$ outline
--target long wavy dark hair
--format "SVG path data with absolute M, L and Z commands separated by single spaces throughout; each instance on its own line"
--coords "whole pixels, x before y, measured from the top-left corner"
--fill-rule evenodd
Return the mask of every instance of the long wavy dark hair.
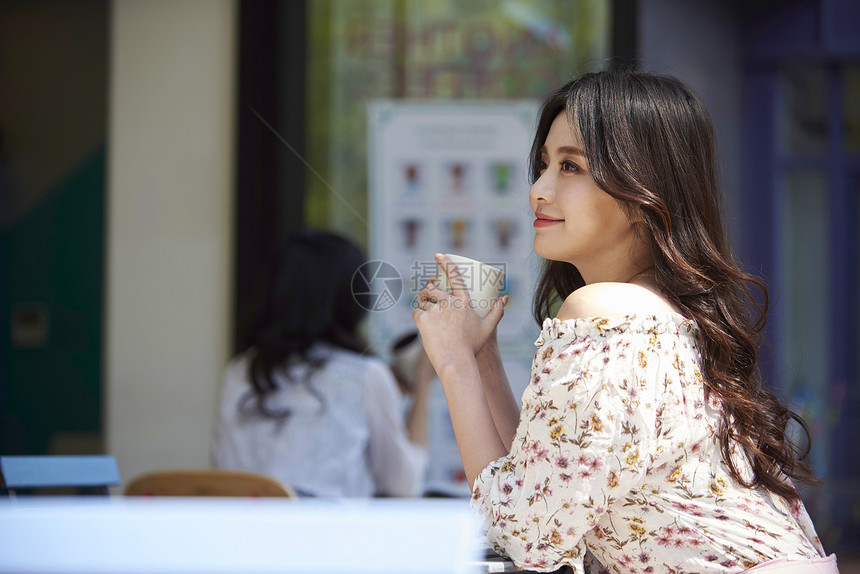
M 790 501 L 798 500 L 799 494 L 787 477 L 808 483 L 817 482 L 805 459 L 809 451 L 809 431 L 803 419 L 782 405 L 762 381 L 756 358 L 768 307 L 767 289 L 761 281 L 740 269 L 731 252 L 723 226 L 714 134 L 709 114 L 700 99 L 679 80 L 669 77 L 621 70 L 587 74 L 566 84 L 549 97 L 542 108 L 530 157 L 531 182 L 539 177 L 541 151 L 553 121 L 562 112 L 581 137 L 591 176 L 599 187 L 621 203 L 637 233 L 650 245 L 657 285 L 671 302 L 698 326 L 698 343 L 706 392 L 718 398 L 722 405 L 718 436 L 724 459 L 734 480 L 747 487 L 761 486 Z M 578 270 L 567 262 L 546 261 L 533 303 L 533 315 L 539 324 L 570 293 L 585 284 Z M 740 446 L 753 467 L 754 477 L 747 482 L 741 475 L 731 455 L 735 444 Z M 791 419 L 799 423 L 807 439 L 807 449 L 801 453 L 786 434 Z
M 321 340 L 341 349 L 364 354 L 368 347 L 358 330 L 368 304 L 352 291 L 352 280 L 355 273 L 366 261 L 360 249 L 345 238 L 323 231 L 305 229 L 292 234 L 275 254 L 262 296 L 243 347 L 249 353 L 248 376 L 253 391 L 239 407 L 244 409 L 251 405 L 256 412 L 268 417 L 285 418 L 290 412 L 267 408 L 266 398 L 278 388 L 276 373 L 287 381 L 308 385 L 308 390 L 322 400 L 308 382 L 309 374 L 324 364 L 308 351 Z M 294 382 L 288 378 L 287 366 L 294 361 L 309 365 L 308 376 Z

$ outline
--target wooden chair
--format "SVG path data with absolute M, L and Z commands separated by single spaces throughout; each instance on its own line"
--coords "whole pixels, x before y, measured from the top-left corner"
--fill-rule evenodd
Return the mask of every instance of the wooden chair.
M 201 469 L 197 470 L 166 470 L 147 473 L 134 478 L 125 488 L 125 496 L 175 496 L 198 497 L 281 497 L 296 498 L 296 494 L 292 489 L 269 477 L 249 472 L 218 469 Z
M 108 495 L 108 486 L 121 484 L 115 457 L 108 455 L 49 455 L 47 456 L 0 456 L 0 473 L 10 497 L 14 498 L 20 489 L 27 489 L 39 494 L 49 494 L 54 493 L 67 494 L 66 490 L 76 494 L 85 493 Z

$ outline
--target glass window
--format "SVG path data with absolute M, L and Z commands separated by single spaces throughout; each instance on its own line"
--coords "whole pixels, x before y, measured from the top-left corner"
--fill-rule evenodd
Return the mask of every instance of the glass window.
M 783 110 L 780 116 L 781 139 L 786 147 L 783 151 L 792 155 L 821 155 L 827 153 L 828 124 L 827 120 L 828 98 L 828 75 L 825 66 L 792 64 L 783 66 L 780 72 L 780 80 Z
M 842 83 L 843 89 L 842 100 L 843 146 L 846 151 L 855 153 L 860 152 L 860 65 L 848 65 L 843 68 Z
M 813 464 L 822 471 L 826 460 L 826 432 L 824 412 L 828 387 L 829 311 L 827 294 L 829 290 L 828 233 L 828 183 L 825 174 L 814 172 L 793 172 L 786 175 L 784 182 L 785 189 L 781 236 L 782 251 L 780 281 L 782 292 L 774 294 L 781 311 L 780 353 L 784 367 L 780 371 L 783 392 L 810 424 L 813 443 L 817 445 L 812 454 Z
M 315 172 L 308 176 L 305 219 L 308 223 L 338 230 L 362 242 L 366 240 L 367 187 L 366 150 L 366 104 L 372 99 L 540 99 L 578 73 L 604 65 L 609 54 L 610 3 L 600 0 L 523 0 L 506 2 L 441 0 L 430 2 L 347 0 L 309 2 L 308 162 Z

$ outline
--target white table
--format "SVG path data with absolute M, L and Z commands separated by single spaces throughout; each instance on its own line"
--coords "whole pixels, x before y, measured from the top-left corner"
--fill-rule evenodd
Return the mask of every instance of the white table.
M 344 501 L 274 499 L 71 497 L 20 498 L 16 500 L 0 500 L 0 572 L 9 573 L 248 573 L 419 573 L 426 574 L 479 572 L 480 546 L 467 501 L 439 499 Z

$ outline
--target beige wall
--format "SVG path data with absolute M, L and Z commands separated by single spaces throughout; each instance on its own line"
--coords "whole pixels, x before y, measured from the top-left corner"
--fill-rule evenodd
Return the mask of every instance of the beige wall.
M 237 13 L 235 0 L 115 0 L 111 6 L 109 84 L 105 354 L 106 451 L 116 456 L 124 483 L 140 472 L 166 467 L 203 467 L 209 464 L 208 446 L 221 371 L 228 357 L 230 333 L 232 194 L 234 168 L 235 48 Z

